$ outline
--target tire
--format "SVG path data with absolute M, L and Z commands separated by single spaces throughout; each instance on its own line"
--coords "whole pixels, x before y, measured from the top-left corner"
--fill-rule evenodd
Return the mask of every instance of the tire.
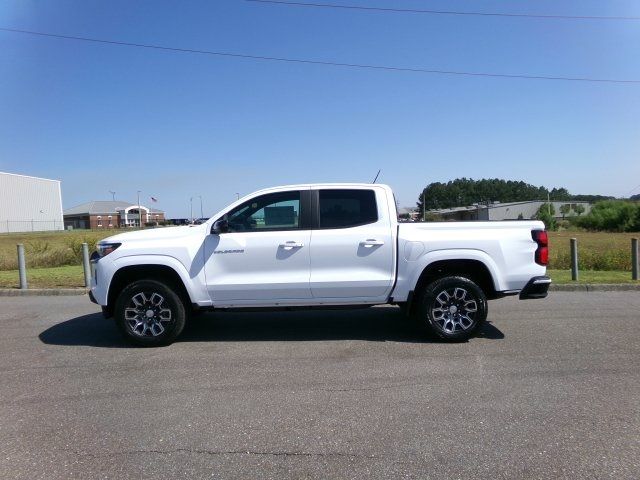
M 136 281 L 126 286 L 119 294 L 115 304 L 114 315 L 116 323 L 124 337 L 130 342 L 136 345 L 149 347 L 169 345 L 178 337 L 184 328 L 186 319 L 186 312 L 185 307 L 178 294 L 164 283 L 158 281 L 145 279 Z
M 425 288 L 416 309 L 415 318 L 419 324 L 440 338 L 452 341 L 463 341 L 473 336 L 486 319 L 487 315 L 487 304 L 486 297 L 482 289 L 469 279 L 461 276 L 449 276 L 434 281 Z

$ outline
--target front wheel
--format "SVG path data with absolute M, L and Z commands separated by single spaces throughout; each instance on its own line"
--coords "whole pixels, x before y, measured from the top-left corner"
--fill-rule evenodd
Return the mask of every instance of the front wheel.
M 485 320 L 487 316 L 487 303 L 485 294 L 475 283 L 467 278 L 459 276 L 452 276 L 439 279 L 426 286 L 416 312 L 418 322 L 441 338 L 454 341 L 466 340 L 474 334 Z
M 186 316 L 185 308 L 179 296 L 169 287 L 163 283 L 153 280 L 138 280 L 125 287 L 119 295 L 116 301 L 114 314 L 117 325 L 127 340 L 135 344 L 143 346 L 158 346 L 170 344 L 177 338 L 184 328 Z

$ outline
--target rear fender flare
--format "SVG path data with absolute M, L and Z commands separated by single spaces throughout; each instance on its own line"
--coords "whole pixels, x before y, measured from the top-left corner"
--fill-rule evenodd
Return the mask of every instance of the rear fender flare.
M 493 259 L 485 252 L 481 250 L 469 249 L 454 249 L 450 250 L 438 250 L 429 252 L 419 259 L 410 282 L 411 290 L 415 290 L 421 275 L 425 269 L 435 262 L 451 260 L 471 260 L 478 261 L 486 267 L 490 274 L 496 291 L 504 290 L 498 268 Z

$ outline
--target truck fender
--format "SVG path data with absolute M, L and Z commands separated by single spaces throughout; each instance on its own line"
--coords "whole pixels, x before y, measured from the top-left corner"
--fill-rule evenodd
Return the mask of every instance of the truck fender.
M 438 250 L 430 251 L 415 262 L 416 264 L 409 284 L 411 290 L 415 290 L 420 277 L 422 273 L 427 267 L 435 262 L 450 260 L 473 260 L 481 262 L 488 270 L 491 276 L 495 290 L 498 291 L 504 290 L 497 265 L 491 257 L 484 251 L 475 249 L 444 249 Z
M 211 303 L 206 287 L 199 275 L 194 278 L 190 277 L 188 269 L 179 260 L 174 257 L 165 255 L 132 255 L 130 256 L 124 256 L 119 258 L 114 261 L 114 273 L 111 278 L 112 280 L 120 269 L 127 267 L 138 266 L 163 266 L 171 268 L 179 277 L 189 297 L 191 303 L 196 303 L 200 305 L 206 305 Z M 111 284 L 108 288 L 110 291 Z

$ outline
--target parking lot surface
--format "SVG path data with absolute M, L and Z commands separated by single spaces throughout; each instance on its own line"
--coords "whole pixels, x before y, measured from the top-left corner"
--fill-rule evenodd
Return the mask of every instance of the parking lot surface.
M 23 479 L 112 478 L 631 478 L 640 478 L 640 296 L 637 292 L 553 293 L 546 300 L 521 302 L 512 298 L 490 302 L 489 321 L 477 339 L 452 345 L 423 337 L 393 306 L 349 311 L 208 314 L 195 319 L 175 345 L 154 349 L 132 348 L 123 343 L 112 322 L 104 319 L 86 297 L 42 297 L 0 298 L 0 477 Z

